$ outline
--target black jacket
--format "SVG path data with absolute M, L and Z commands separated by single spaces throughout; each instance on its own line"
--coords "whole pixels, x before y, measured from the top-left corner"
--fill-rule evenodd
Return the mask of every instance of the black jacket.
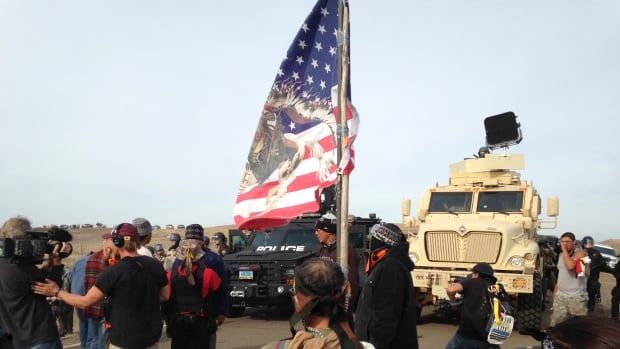
M 350 243 L 348 246 L 348 280 L 350 284 L 351 290 L 351 305 L 356 306 L 359 293 L 359 260 L 357 252 Z M 329 257 L 332 261 L 337 262 L 337 247 L 335 243 L 330 246 L 322 246 L 317 253 L 317 257 Z M 354 307 L 351 311 L 355 310 Z
M 360 340 L 372 343 L 377 349 L 398 348 L 409 348 L 414 349 L 418 348 L 416 323 L 417 313 L 415 305 L 413 282 L 411 275 L 414 265 L 408 255 L 409 244 L 405 241 L 392 247 L 384 258 L 378 262 L 370 272 L 365 284 L 363 285 L 357 308 L 356 316 L 355 333 Z
M 588 257 L 591 259 L 589 267 L 590 273 L 589 271 L 588 281 L 598 281 L 601 271 L 605 270 L 606 266 L 605 260 L 601 253 L 595 249 L 591 248 L 588 252 Z
M 60 338 L 50 306 L 44 296 L 36 295 L 32 290 L 32 284 L 36 281 L 44 281 L 47 277 L 61 286 L 62 280 L 63 266 L 55 266 L 49 271 L 42 270 L 33 265 L 12 264 L 8 258 L 0 258 L 0 327 L 6 332 L 11 334 L 13 338 L 13 345 L 16 349 L 27 348 L 40 344 L 53 341 Z

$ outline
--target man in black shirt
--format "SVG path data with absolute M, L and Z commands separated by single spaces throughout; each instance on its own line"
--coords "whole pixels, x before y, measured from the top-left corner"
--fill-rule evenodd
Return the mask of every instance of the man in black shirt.
M 105 295 L 111 298 L 111 313 L 110 348 L 151 348 L 155 347 L 161 335 L 162 323 L 159 308 L 160 301 L 167 301 L 170 294 L 166 274 L 161 263 L 152 258 L 138 255 L 137 250 L 140 246 L 137 229 L 132 224 L 122 223 L 116 227 L 112 233 L 113 242 L 121 259 L 117 264 L 104 270 L 98 278 L 94 286 L 83 296 L 71 294 L 62 290 L 53 282 L 37 282 L 33 288 L 36 293 L 49 296 L 54 295 L 68 304 L 82 308 L 102 301 Z
M 486 296 L 488 287 L 496 282 L 493 269 L 488 263 L 479 263 L 474 266 L 471 277 L 460 281 L 449 284 L 447 291 L 448 297 L 454 301 L 456 293 L 460 293 L 463 297 L 463 301 L 461 307 L 461 315 L 460 324 L 457 332 L 447 345 L 446 349 L 470 348 L 481 349 L 501 348 L 497 345 L 488 344 L 486 329 L 488 319 L 483 316 L 490 305 Z
M 47 278 L 56 281 L 59 285 L 62 281 L 63 266 L 59 254 L 60 250 L 56 250 L 50 257 L 49 264 L 40 269 L 36 267 L 35 262 L 16 263 L 9 258 L 0 258 L 0 328 L 12 337 L 12 346 L 17 349 L 37 347 L 37 348 L 52 349 L 62 348 L 58 331 L 50 306 L 45 297 L 33 293 L 31 284 L 35 281 L 43 281 Z M 5 238 L 18 239 L 26 239 L 26 233 L 31 230 L 31 225 L 28 219 L 24 217 L 14 217 L 6 221 L 0 230 L 0 236 Z

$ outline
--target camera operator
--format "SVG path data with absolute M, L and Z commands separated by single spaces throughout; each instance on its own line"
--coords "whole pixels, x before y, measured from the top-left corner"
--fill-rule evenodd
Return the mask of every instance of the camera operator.
M 162 329 L 162 321 L 160 313 L 160 302 L 166 302 L 170 295 L 170 291 L 166 274 L 161 263 L 150 257 L 138 255 L 137 250 L 140 246 L 138 231 L 134 225 L 127 223 L 122 223 L 115 227 L 111 235 L 114 247 L 113 254 L 118 254 L 122 259 L 113 266 L 103 270 L 97 279 L 94 286 L 90 288 L 84 296 L 68 293 L 61 289 L 56 283 L 49 281 L 35 283 L 33 287 L 36 293 L 49 296 L 55 296 L 64 302 L 80 308 L 84 308 L 101 302 L 106 294 L 111 300 L 110 323 L 111 323 L 109 348 L 156 348 Z
M 62 348 L 59 333 L 49 304 L 44 296 L 36 295 L 32 289 L 33 282 L 51 279 L 60 284 L 62 282 L 63 266 L 60 258 L 69 254 L 72 247 L 67 243 L 58 243 L 51 252 L 49 260 L 39 269 L 36 265 L 39 260 L 31 259 L 0 258 L 0 327 L 12 337 L 12 344 L 17 349 L 25 348 L 50 349 Z M 17 240 L 21 239 L 28 240 L 31 229 L 31 222 L 26 217 L 14 217 L 6 221 L 0 230 L 1 238 Z

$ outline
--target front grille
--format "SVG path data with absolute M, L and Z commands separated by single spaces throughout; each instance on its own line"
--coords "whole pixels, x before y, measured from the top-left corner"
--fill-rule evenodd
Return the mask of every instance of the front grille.
M 296 265 L 285 266 L 275 262 L 269 262 L 262 261 L 258 262 L 245 262 L 229 266 L 229 276 L 231 282 L 246 282 L 260 284 L 267 284 L 271 285 L 278 284 L 286 284 L 289 278 L 291 278 L 284 275 L 284 270 L 294 268 Z M 239 279 L 239 270 L 253 270 L 253 279 Z
M 501 246 L 501 241 L 502 237 L 501 233 L 472 231 L 462 235 L 454 231 L 432 231 L 425 234 L 425 241 L 427 254 L 427 258 L 431 261 L 444 262 L 462 262 L 477 263 L 482 262 L 491 263 L 495 263 L 498 259 Z

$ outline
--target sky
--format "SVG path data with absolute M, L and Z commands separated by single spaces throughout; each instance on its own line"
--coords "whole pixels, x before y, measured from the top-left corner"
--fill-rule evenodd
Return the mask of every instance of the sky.
M 29 217 L 34 225 L 101 223 L 112 225 L 142 215 L 158 225 L 200 223 L 207 226 L 230 224 L 237 190 L 261 110 L 283 56 L 315 2 L 311 0 L 169 1 L 0 0 L 0 222 L 18 214 Z M 415 213 L 425 188 L 448 182 L 449 164 L 472 156 L 485 141 L 483 118 L 507 111 L 515 112 L 522 127 L 523 141 L 508 151 L 525 155 L 526 168 L 521 177 L 533 181 L 543 199 L 543 213 L 547 196 L 560 197 L 560 214 L 557 228 L 543 233 L 575 232 L 579 238 L 589 233 L 597 240 L 620 237 L 618 226 L 620 156 L 613 138 L 620 132 L 620 2 L 613 0 L 589 1 L 559 0 L 487 1 L 351 0 L 351 95 L 362 120 L 356 144 L 356 168 L 350 178 L 350 213 L 366 217 L 371 211 L 386 221 L 401 222 L 401 199 L 411 197 Z

